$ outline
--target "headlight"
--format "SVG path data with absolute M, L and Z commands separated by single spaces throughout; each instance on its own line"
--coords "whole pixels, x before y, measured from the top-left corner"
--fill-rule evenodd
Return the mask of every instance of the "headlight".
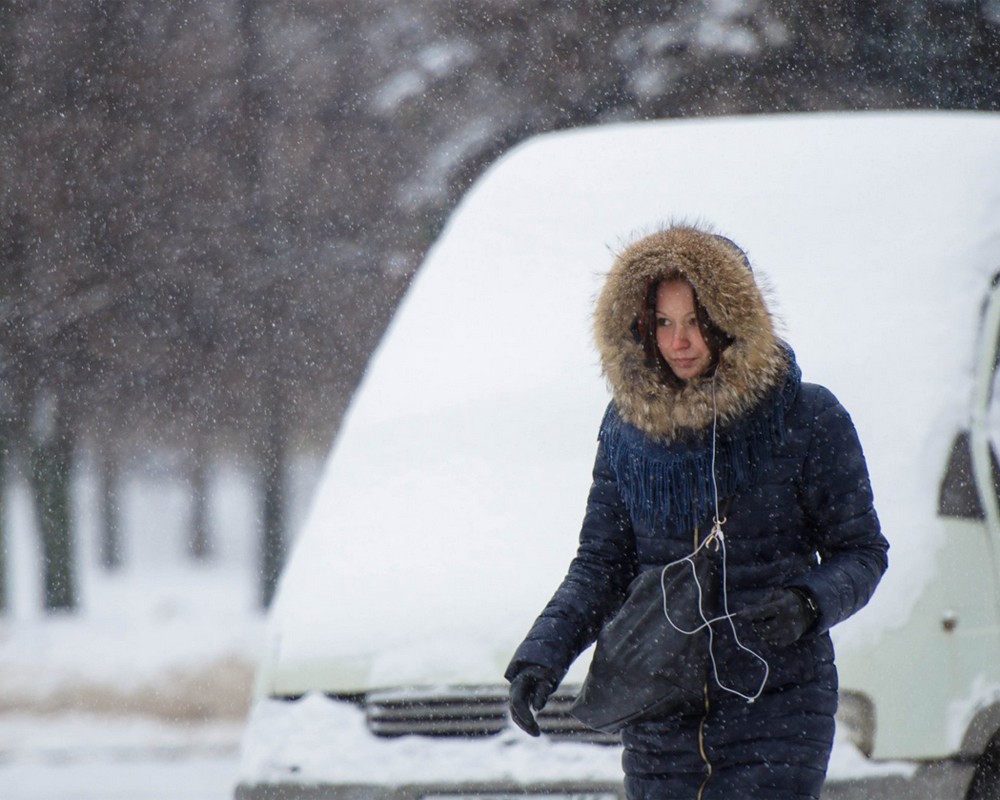
M 875 705 L 867 695 L 858 692 L 842 691 L 839 697 L 839 705 L 836 715 L 836 723 L 838 728 L 848 741 L 855 745 L 861 753 L 870 758 L 874 750 L 875 728 Z

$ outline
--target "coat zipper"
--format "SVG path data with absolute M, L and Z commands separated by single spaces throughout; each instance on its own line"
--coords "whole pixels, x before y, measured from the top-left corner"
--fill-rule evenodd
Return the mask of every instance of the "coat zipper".
M 698 743 L 699 753 L 706 767 L 706 775 L 697 793 L 696 800 L 702 800 L 704 791 L 712 772 L 712 766 L 706 752 L 704 742 L 704 728 L 710 708 L 708 690 L 708 681 L 706 680 L 703 687 L 704 705 L 704 713 L 699 723 L 698 734 Z M 699 545 L 700 535 L 699 528 L 696 526 L 694 530 L 694 546 L 696 551 Z
M 713 769 L 705 748 L 704 735 L 704 728 L 710 711 L 709 688 L 707 680 L 704 685 L 704 713 L 700 722 L 698 732 L 698 739 L 699 753 L 706 767 L 706 775 L 697 793 L 697 800 L 702 800 L 704 791 L 712 775 Z

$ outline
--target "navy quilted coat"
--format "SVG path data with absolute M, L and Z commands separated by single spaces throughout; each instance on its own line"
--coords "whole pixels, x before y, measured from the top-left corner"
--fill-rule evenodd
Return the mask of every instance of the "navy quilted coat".
M 819 620 L 801 640 L 782 648 L 767 645 L 736 618 L 738 637 L 756 656 L 738 647 L 724 625 L 716 629 L 717 675 L 706 675 L 704 699 L 664 716 L 633 723 L 622 732 L 626 792 L 630 800 L 670 798 L 818 798 L 829 760 L 837 701 L 837 678 L 829 629 L 866 605 L 886 568 L 888 545 L 880 531 L 862 449 L 848 413 L 827 388 L 803 382 L 790 350 L 773 335 L 769 315 L 742 253 L 725 239 L 690 228 L 670 228 L 638 242 L 618 258 L 597 307 L 597 338 L 613 399 L 603 423 L 578 550 L 563 581 L 517 651 L 506 674 L 510 680 L 524 664 L 541 664 L 562 675 L 622 602 L 626 588 L 638 571 L 658 567 L 690 554 L 697 537 L 705 535 L 713 512 L 712 485 L 724 496 L 728 606 L 733 614 L 760 600 L 769 589 L 794 586 L 806 589 L 818 605 Z M 679 391 L 652 380 L 628 330 L 642 285 L 664 271 L 664 264 L 686 276 L 713 321 L 735 340 L 717 366 L 714 387 L 696 379 Z M 749 696 L 761 693 L 752 704 L 719 684 Z M 715 460 L 710 459 L 713 426 L 717 430 Z

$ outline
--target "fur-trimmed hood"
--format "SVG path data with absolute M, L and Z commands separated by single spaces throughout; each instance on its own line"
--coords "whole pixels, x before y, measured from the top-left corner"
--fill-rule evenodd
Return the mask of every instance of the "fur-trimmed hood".
M 692 284 L 697 298 L 714 324 L 735 341 L 721 353 L 714 379 L 719 425 L 725 425 L 745 415 L 782 384 L 789 368 L 789 354 L 775 333 L 772 318 L 744 254 L 730 239 L 691 226 L 672 226 L 635 241 L 618 256 L 609 273 L 595 309 L 595 337 L 604 372 L 620 417 L 652 437 L 673 440 L 685 432 L 705 430 L 713 421 L 712 377 L 694 378 L 679 389 L 664 382 L 655 368 L 647 365 L 643 348 L 633 333 L 634 324 L 641 310 L 648 282 L 676 270 Z

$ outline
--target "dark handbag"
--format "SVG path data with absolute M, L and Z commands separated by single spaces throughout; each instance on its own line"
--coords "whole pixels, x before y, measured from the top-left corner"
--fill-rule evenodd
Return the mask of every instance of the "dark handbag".
M 718 569 L 711 547 L 702 546 L 689 557 L 663 567 L 644 571 L 632 581 L 621 609 L 604 625 L 598 636 L 589 671 L 570 712 L 578 720 L 592 729 L 612 733 L 641 718 L 663 713 L 686 702 L 702 698 L 709 667 L 709 623 L 714 617 L 718 587 Z

